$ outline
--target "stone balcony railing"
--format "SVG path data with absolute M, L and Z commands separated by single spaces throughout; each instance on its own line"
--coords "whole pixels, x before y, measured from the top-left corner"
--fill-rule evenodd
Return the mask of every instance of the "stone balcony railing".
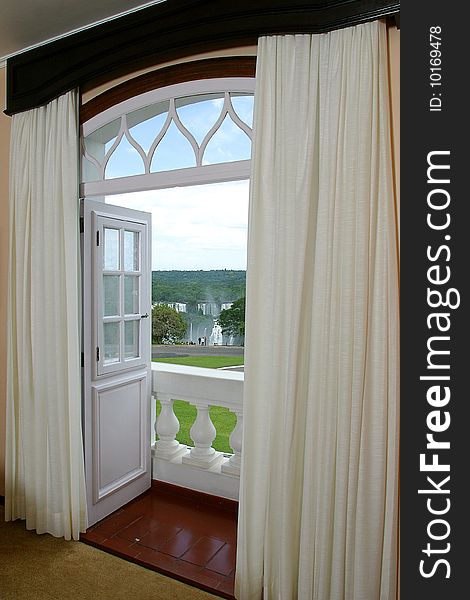
M 161 402 L 161 411 L 157 420 L 155 402 L 152 400 L 152 421 L 155 425 L 152 436 L 153 478 L 205 492 L 238 500 L 239 480 L 242 448 L 243 392 L 244 373 L 227 370 L 202 368 L 162 363 L 152 363 L 152 395 Z M 235 452 L 231 455 L 217 451 L 212 445 L 216 435 L 216 430 L 210 418 L 209 406 L 227 407 L 238 418 L 229 439 L 230 445 Z M 180 425 L 173 409 L 173 400 L 184 400 L 196 407 L 197 416 L 190 430 L 190 436 L 195 446 L 190 447 L 179 443 L 176 438 Z M 159 438 L 155 442 L 155 432 Z

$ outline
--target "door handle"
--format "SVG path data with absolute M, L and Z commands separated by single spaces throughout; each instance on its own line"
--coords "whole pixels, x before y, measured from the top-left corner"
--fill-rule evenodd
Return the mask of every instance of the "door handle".
M 149 314 L 147 313 L 143 315 L 142 314 L 140 318 L 142 319 L 150 317 L 149 316 Z

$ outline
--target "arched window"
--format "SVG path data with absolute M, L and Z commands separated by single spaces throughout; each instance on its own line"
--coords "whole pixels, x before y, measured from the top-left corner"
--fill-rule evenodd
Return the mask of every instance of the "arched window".
M 249 178 L 251 150 L 254 78 L 220 78 L 180 83 L 141 94 L 103 111 L 83 124 L 82 137 L 82 197 L 94 197 L 133 192 L 238 180 Z

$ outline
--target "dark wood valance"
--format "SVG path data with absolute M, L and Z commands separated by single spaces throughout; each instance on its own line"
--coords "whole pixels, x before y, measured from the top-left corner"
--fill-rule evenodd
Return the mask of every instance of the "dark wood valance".
M 80 122 L 85 122 L 96 115 L 113 106 L 130 98 L 155 89 L 189 81 L 226 77 L 255 77 L 256 67 L 256 56 L 238 56 L 234 57 L 223 57 L 191 61 L 155 70 L 133 78 L 113 87 L 80 106 Z
M 396 0 L 239 0 L 233 2 L 219 0 L 169 0 L 66 37 L 8 59 L 7 66 L 7 115 L 40 106 L 73 88 L 94 85 L 131 72 L 137 69 L 211 50 L 218 50 L 256 43 L 260 35 L 295 33 L 321 33 L 399 13 L 400 2 Z

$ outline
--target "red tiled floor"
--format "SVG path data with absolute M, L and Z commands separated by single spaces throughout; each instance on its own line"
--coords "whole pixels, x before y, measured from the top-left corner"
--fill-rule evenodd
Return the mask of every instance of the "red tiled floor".
M 201 566 L 205 566 L 222 547 L 226 543 L 222 540 L 216 539 L 217 538 L 202 537 L 186 552 L 181 557 L 182 560 Z
M 237 520 L 236 513 L 231 507 L 215 505 L 204 496 L 188 497 L 167 487 L 159 490 L 153 488 L 115 513 L 89 529 L 82 537 L 82 541 L 119 555 L 135 562 L 206 590 L 224 598 L 233 599 Z
M 136 557 L 139 562 L 151 568 L 157 568 L 162 571 L 172 573 L 176 567 L 177 559 L 150 548 L 140 547 L 141 552 Z
M 234 578 L 232 577 L 228 578 L 222 583 L 217 588 L 219 592 L 222 592 L 226 594 L 231 598 L 234 596 Z
M 135 544 L 133 544 L 126 540 L 123 540 L 117 537 L 108 538 L 104 543 L 106 547 L 125 556 L 134 557 L 138 555 L 141 549 Z
M 191 576 L 191 581 L 192 581 L 206 587 L 214 590 L 218 590 L 220 586 L 225 582 L 225 578 L 217 573 L 209 571 L 203 568 Z M 182 576 L 186 575 L 184 569 L 182 569 Z
M 236 558 L 236 547 L 230 544 L 225 544 L 205 565 L 206 569 L 214 571 L 226 576 L 230 575 L 233 570 Z
M 160 552 L 170 555 L 177 558 L 181 557 L 185 552 L 201 538 L 200 534 L 183 528 L 179 533 L 160 548 Z
M 138 541 L 150 531 L 156 524 L 155 520 L 149 517 L 145 516 L 135 521 L 117 533 L 118 537 L 135 542 Z
M 128 526 L 130 524 L 138 518 L 134 515 L 128 513 L 121 510 L 113 515 L 107 518 L 96 525 L 92 528 L 95 533 L 99 533 L 105 535 L 109 537 L 124 527 Z
M 88 530 L 86 534 L 86 539 L 91 542 L 100 543 L 104 542 L 107 538 L 108 536 L 104 534 L 97 532 L 93 530 Z M 82 536 L 80 537 L 83 537 L 83 533 Z
M 155 550 L 158 549 L 179 533 L 182 529 L 166 523 L 159 523 L 155 526 L 139 540 L 138 544 L 151 548 Z

